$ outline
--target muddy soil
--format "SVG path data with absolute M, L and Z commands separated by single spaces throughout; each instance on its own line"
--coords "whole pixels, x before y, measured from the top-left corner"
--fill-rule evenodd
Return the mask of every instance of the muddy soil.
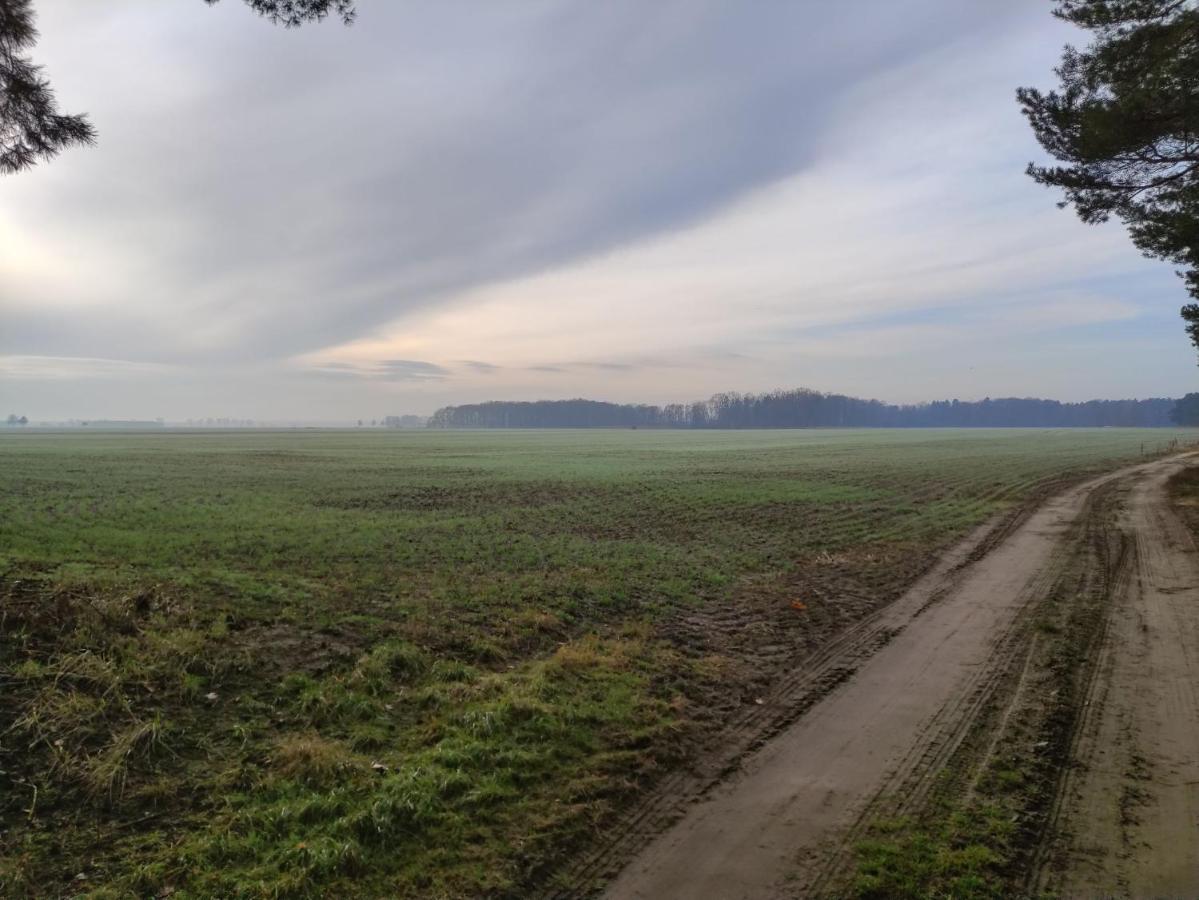
M 883 799 L 901 795 L 908 808 L 988 713 L 997 689 L 1026 651 L 1027 619 L 1082 557 L 1079 545 L 1103 530 L 1118 529 L 1132 551 L 1120 555 L 1121 577 L 1104 580 L 1111 616 L 1077 721 L 1072 753 L 1031 879 L 1040 887 L 1068 895 L 1199 896 L 1199 753 L 1199 714 L 1194 693 L 1199 664 L 1199 560 L 1189 534 L 1169 506 L 1163 485 L 1187 463 L 1176 456 L 1108 474 L 1054 496 L 1021 520 L 985 526 L 947 554 L 901 598 L 845 631 L 728 724 L 731 739 L 702 767 L 670 777 L 598 851 L 576 865 L 561 896 L 585 896 L 616 870 L 604 893 L 609 898 L 760 898 L 828 893 L 852 835 Z
M 1132 483 L 1120 506 L 1117 527 L 1132 538 L 1127 576 L 1119 581 L 1071 760 L 1059 797 L 1057 818 L 1038 877 L 1042 889 L 1064 897 L 1199 897 L 1199 559 L 1193 535 L 1170 505 L 1166 487 L 1178 464 L 1165 463 L 1149 470 Z

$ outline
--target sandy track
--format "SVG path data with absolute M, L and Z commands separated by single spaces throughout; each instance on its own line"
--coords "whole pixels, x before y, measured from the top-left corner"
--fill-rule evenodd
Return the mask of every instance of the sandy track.
M 762 898 L 800 893 L 827 878 L 829 861 L 838 859 L 847 835 L 881 796 L 916 789 L 950 756 L 1020 648 L 1015 636 L 1024 610 L 1046 595 L 1082 540 L 1095 493 L 1116 483 L 1133 485 L 1121 525 L 1137 533 L 1138 579 L 1130 579 L 1117 608 L 1132 623 L 1112 630 L 1111 642 L 1124 632 L 1141 643 L 1141 667 L 1152 656 L 1165 669 L 1129 679 L 1128 666 L 1099 666 L 1100 682 L 1125 685 L 1106 696 L 1126 697 L 1140 734 L 1168 737 L 1150 768 L 1163 781 L 1153 816 L 1143 811 L 1139 833 L 1181 869 L 1162 891 L 1184 884 L 1199 888 L 1193 856 L 1178 860 L 1166 846 L 1193 810 L 1199 778 L 1187 749 L 1195 747 L 1193 680 L 1185 678 L 1199 650 L 1199 614 L 1187 609 L 1199 597 L 1193 545 L 1167 508 L 1161 485 L 1183 463 L 1169 458 L 1113 473 L 1068 490 L 1043 505 L 979 559 L 973 559 L 986 534 L 975 534 L 897 602 L 851 631 L 822 659 L 786 684 L 771 703 L 800 703 L 799 711 L 777 734 L 641 850 L 606 889 L 608 898 Z M 1061 876 L 1065 888 L 1088 894 L 1117 877 L 1132 889 L 1142 868 L 1161 873 L 1160 865 L 1128 863 L 1118 874 L 1104 868 L 1090 876 L 1080 863 Z M 1068 824 L 1090 802 L 1102 806 L 1119 787 L 1103 780 L 1070 785 L 1078 801 L 1060 808 L 1059 823 Z M 1093 851 L 1118 839 L 1129 846 L 1125 831 L 1078 832 L 1072 859 L 1090 859 Z M 1100 730 L 1127 727 L 1115 713 L 1088 720 L 1097 748 L 1105 745 Z M 635 824 L 613 842 L 608 859 L 641 834 Z M 1148 632 L 1141 630 L 1137 613 L 1147 602 L 1155 606 Z M 1172 648 L 1159 660 L 1156 635 L 1167 635 Z M 603 852 L 589 863 L 592 876 L 606 859 Z M 844 672 L 829 691 L 829 672 Z
M 1116 527 L 1131 537 L 1127 576 L 1119 581 L 1070 769 L 1062 789 L 1054 839 L 1041 874 L 1041 886 L 1066 897 L 1199 897 L 1199 559 L 1192 536 L 1169 505 L 1164 485 L 1180 464 L 1167 461 L 1131 484 L 1121 503 Z

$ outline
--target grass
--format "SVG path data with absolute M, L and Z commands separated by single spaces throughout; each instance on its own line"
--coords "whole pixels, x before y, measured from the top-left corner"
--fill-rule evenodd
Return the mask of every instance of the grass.
M 1001 898 L 1010 894 L 1002 873 L 1007 859 L 1006 849 L 1016 828 L 1001 805 L 976 804 L 968 808 L 946 807 L 930 824 L 905 817 L 873 823 L 871 836 L 857 845 L 857 871 L 851 894 L 865 898 Z
M 705 732 L 707 697 L 735 692 L 754 662 L 753 648 L 687 647 L 676 625 L 691 613 L 753 598 L 755 614 L 788 617 L 816 639 L 899 591 L 938 550 L 975 524 L 1061 479 L 1101 470 L 1163 447 L 1176 433 L 1106 429 L 1090 431 L 577 432 L 18 433 L 0 438 L 0 895 L 87 894 L 94 896 L 523 896 L 663 771 L 684 761 Z M 799 585 L 823 585 L 800 605 L 792 606 Z

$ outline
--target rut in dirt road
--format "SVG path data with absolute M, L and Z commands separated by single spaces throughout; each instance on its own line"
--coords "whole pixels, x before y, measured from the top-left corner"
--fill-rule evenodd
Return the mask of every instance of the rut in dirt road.
M 1083 537 L 1095 492 L 1119 482 L 1135 485 L 1128 528 L 1145 529 L 1149 547 L 1139 545 L 1137 560 L 1155 560 L 1145 578 L 1171 573 L 1165 593 L 1151 589 L 1142 596 L 1177 599 L 1178 611 L 1157 614 L 1156 629 L 1167 627 L 1161 616 L 1172 616 L 1174 649 L 1165 664 L 1173 678 L 1183 678 L 1199 649 L 1199 617 L 1186 618 L 1181 608 L 1196 596 L 1176 592 L 1195 587 L 1193 547 L 1169 528 L 1172 544 L 1157 547 L 1167 513 L 1159 485 L 1183 464 L 1174 457 L 1119 471 L 1075 487 L 1048 501 L 983 557 L 966 566 L 941 566 L 873 620 L 870 627 L 891 639 L 852 663 L 851 674 L 745 761 L 740 770 L 710 791 L 672 826 L 648 842 L 604 892 L 612 899 L 679 897 L 731 900 L 799 895 L 812 892 L 828 877 L 830 862 L 843 858 L 846 839 L 868 810 L 889 794 L 920 789 L 952 754 L 1020 650 L 1016 635 L 1024 613 L 1056 584 Z M 1199 746 L 1184 722 L 1195 719 L 1189 685 L 1169 679 L 1152 695 L 1139 694 L 1141 704 L 1165 703 L 1159 710 L 1186 708 L 1188 714 L 1170 713 L 1168 756 L 1153 771 L 1179 782 L 1194 777 L 1182 748 Z M 1171 784 L 1167 792 L 1190 790 L 1185 799 L 1166 803 L 1167 833 L 1195 810 L 1195 781 L 1189 789 Z M 1113 838 L 1105 833 L 1075 844 L 1083 855 Z M 1165 723 L 1137 722 L 1149 735 Z M 1192 859 L 1189 886 L 1199 891 Z M 1127 886 L 1136 865 L 1121 870 Z M 1063 807 L 1058 822 L 1068 823 L 1071 811 Z M 835 668 L 835 655 L 822 665 Z
M 1165 485 L 1177 466 L 1163 465 L 1133 483 L 1121 504 L 1117 527 L 1132 538 L 1128 574 L 1113 597 L 1109 621 L 1073 754 L 1074 759 L 1061 792 L 1054 837 L 1044 855 L 1039 886 L 1065 897 L 1199 897 L 1199 559 L 1192 536 L 1170 506 Z

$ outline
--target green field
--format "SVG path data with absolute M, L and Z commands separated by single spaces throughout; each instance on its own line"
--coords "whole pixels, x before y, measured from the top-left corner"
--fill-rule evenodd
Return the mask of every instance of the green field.
M 1190 432 L 1101 430 L 667 432 L 421 432 L 9 433 L 0 440 L 0 894 L 124 896 L 519 896 L 554 870 L 660 773 L 687 760 L 726 707 L 753 701 L 752 684 L 903 589 L 945 545 L 970 527 L 1060 482 L 1160 451 Z M 776 634 L 768 653 L 743 626 L 759 620 Z M 728 624 L 703 635 L 702 621 Z

